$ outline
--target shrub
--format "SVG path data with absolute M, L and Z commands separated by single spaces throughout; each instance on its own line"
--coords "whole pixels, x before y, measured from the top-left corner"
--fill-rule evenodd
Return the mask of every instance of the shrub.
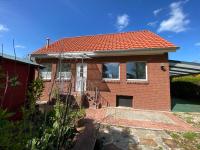
M 31 84 L 27 93 L 28 101 L 26 107 L 22 107 L 23 118 L 21 121 L 13 122 L 6 119 L 12 115 L 12 114 L 3 109 L 0 108 L 0 134 L 1 132 L 0 141 L 0 150 L 8 150 L 12 149 L 19 150 L 23 149 L 24 150 L 33 150 L 40 149 L 38 150 L 55 149 L 59 150 L 64 149 L 68 149 L 72 147 L 73 143 L 73 139 L 76 133 L 76 128 L 77 121 L 85 116 L 85 112 L 84 109 L 73 109 L 66 103 L 61 102 L 58 96 L 57 100 L 52 110 L 44 113 L 41 113 L 38 108 L 35 104 L 36 100 L 40 97 L 43 90 L 43 84 L 42 79 L 38 78 Z
M 172 79 L 171 86 L 171 95 L 174 97 L 186 99 L 200 99 L 200 76 L 186 76 L 184 77 L 176 77 Z

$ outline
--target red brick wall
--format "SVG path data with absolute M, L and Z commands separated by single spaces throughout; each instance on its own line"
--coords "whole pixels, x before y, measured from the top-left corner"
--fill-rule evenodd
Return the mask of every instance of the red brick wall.
M 87 67 L 88 67 L 87 78 L 93 85 L 97 86 L 100 90 L 101 98 L 105 105 L 116 106 L 116 95 L 122 95 L 133 96 L 133 108 L 138 109 L 162 110 L 170 110 L 171 108 L 170 91 L 169 72 L 168 57 L 167 53 L 162 55 L 137 56 L 132 56 L 110 57 L 98 58 L 86 60 L 83 61 L 88 64 Z M 126 61 L 147 61 L 147 75 L 148 81 L 139 81 L 131 82 L 126 80 Z M 102 80 L 102 62 L 120 62 L 120 81 L 106 81 Z M 52 77 L 55 72 L 56 65 L 57 61 L 55 60 L 40 60 L 40 62 L 53 62 L 52 69 L 53 67 Z M 51 81 L 45 83 L 46 88 L 45 89 L 44 98 L 48 92 L 51 88 L 53 82 Z M 75 76 L 75 65 L 78 61 L 72 63 L 72 72 Z M 161 70 L 161 65 L 163 64 L 165 65 L 166 71 Z M 74 83 L 75 78 L 73 77 L 73 81 Z M 67 84 L 64 85 L 67 86 Z

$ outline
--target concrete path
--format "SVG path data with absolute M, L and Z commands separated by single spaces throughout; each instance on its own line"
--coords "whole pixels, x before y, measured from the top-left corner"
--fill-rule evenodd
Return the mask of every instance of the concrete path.
M 177 117 L 170 112 L 154 111 L 140 110 L 136 110 L 129 108 L 125 108 L 107 107 L 109 108 L 95 109 L 87 109 L 86 112 L 87 118 L 92 119 L 102 124 L 114 125 L 117 126 L 130 127 L 148 129 L 159 130 L 180 131 L 197 131 L 199 130 L 186 123 L 181 119 Z

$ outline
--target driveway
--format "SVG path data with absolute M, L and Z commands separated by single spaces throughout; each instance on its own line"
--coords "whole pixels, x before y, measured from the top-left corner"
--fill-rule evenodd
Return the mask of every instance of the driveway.
M 199 130 L 195 128 L 190 125 L 170 112 L 158 111 L 137 110 L 136 110 L 129 108 L 107 107 L 109 108 L 95 109 L 87 109 L 86 112 L 87 118 L 93 119 L 101 124 L 118 126 L 127 127 L 139 128 L 146 129 L 160 130 L 179 131 L 197 131 Z

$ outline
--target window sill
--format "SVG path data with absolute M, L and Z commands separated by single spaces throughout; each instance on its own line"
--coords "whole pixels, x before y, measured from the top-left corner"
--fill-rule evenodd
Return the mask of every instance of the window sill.
M 70 81 L 72 79 L 61 79 L 61 81 Z M 56 79 L 56 82 L 59 82 L 60 79 Z
M 120 79 L 102 79 L 102 82 L 111 83 L 120 83 Z
M 149 84 L 148 80 L 126 80 L 126 83 L 129 84 Z
M 51 79 L 41 79 L 45 82 L 51 82 Z

